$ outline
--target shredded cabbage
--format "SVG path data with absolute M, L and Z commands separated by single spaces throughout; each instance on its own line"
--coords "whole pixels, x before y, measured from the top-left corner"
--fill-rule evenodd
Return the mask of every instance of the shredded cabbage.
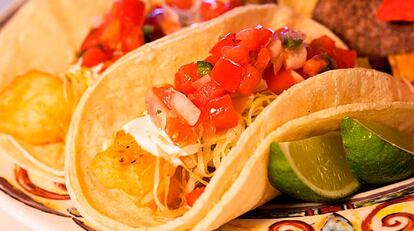
M 236 144 L 242 132 L 253 123 L 256 118 L 276 97 L 275 93 L 263 91 L 255 94 L 252 98 L 248 108 L 242 113 L 242 121 L 237 126 L 217 135 L 211 139 L 206 141 L 205 140 L 201 142 L 202 145 L 200 151 L 193 155 L 181 158 L 183 170 L 184 170 L 188 173 L 188 177 L 184 177 L 184 173 L 180 183 L 184 186 L 184 193 L 190 193 L 198 185 L 207 185 L 210 180 L 213 176 L 216 169 L 219 167 L 223 160 L 229 152 Z
M 73 102 L 73 106 L 75 107 L 77 103 L 83 94 L 85 90 L 95 82 L 98 77 L 97 72 L 93 69 L 85 68 L 81 67 L 79 62 L 72 66 L 64 75 L 63 81 L 64 87 L 64 95 L 65 99 L 69 102 Z
M 139 204 L 144 205 L 150 205 L 154 210 L 157 219 L 167 219 L 180 216 L 189 208 L 186 204 L 185 194 L 192 192 L 197 187 L 202 186 L 206 186 L 214 175 L 215 171 L 221 164 L 223 160 L 229 152 L 236 144 L 243 131 L 254 122 L 257 117 L 263 110 L 267 106 L 276 98 L 276 95 L 270 92 L 258 92 L 250 98 L 249 107 L 242 112 L 242 120 L 238 125 L 207 140 L 202 138 L 200 141 L 201 147 L 197 153 L 189 156 L 183 156 L 179 157 L 181 162 L 178 166 L 168 162 L 168 160 L 164 160 L 160 157 L 156 157 L 152 192 L 139 199 Z M 169 201 L 169 193 L 175 198 L 178 194 L 177 200 Z M 170 188 L 174 190 L 170 193 Z

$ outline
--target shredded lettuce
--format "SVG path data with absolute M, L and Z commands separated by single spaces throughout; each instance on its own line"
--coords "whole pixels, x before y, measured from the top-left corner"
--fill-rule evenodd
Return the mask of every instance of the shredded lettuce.
M 73 102 L 75 107 L 81 97 L 87 88 L 92 85 L 93 81 L 94 83 L 98 77 L 98 74 L 93 69 L 85 68 L 81 67 L 80 64 L 75 64 L 65 73 L 64 78 L 64 96 L 69 102 Z
M 277 97 L 273 92 L 259 92 L 254 95 L 251 100 L 250 105 L 242 114 L 242 122 L 235 127 L 230 129 L 223 133 L 219 134 L 207 141 L 202 142 L 202 147 L 199 152 L 189 157 L 185 157 L 181 158 L 183 162 L 183 167 L 189 174 L 189 178 L 183 178 L 182 183 L 184 185 L 184 193 L 190 193 L 198 184 L 207 185 L 210 180 L 213 176 L 216 169 L 219 167 L 223 160 L 229 152 L 236 144 L 242 132 L 253 123 L 256 118 L 264 109 L 267 106 Z
M 257 117 L 277 96 L 270 92 L 260 92 L 252 96 L 249 103 L 249 107 L 242 112 L 242 120 L 238 125 L 224 132 L 217 134 L 208 140 L 204 139 L 200 139 L 201 148 L 196 154 L 180 157 L 181 164 L 177 166 L 161 159 L 161 157 L 156 157 L 152 192 L 139 199 L 139 205 L 149 205 L 157 215 L 163 214 L 159 218 L 174 217 L 178 217 L 185 213 L 189 208 L 186 204 L 185 195 L 189 193 L 199 186 L 206 186 L 214 175 L 224 159 L 230 151 L 236 144 L 244 130 L 253 123 Z M 174 197 L 172 201 L 169 197 L 170 193 Z M 175 191 L 170 192 L 170 188 Z

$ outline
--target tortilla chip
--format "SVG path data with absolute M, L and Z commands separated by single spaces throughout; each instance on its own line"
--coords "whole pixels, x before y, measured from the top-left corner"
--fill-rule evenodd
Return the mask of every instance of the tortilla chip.
M 410 52 L 412 53 L 393 54 L 388 56 L 388 59 L 390 63 L 392 70 L 393 75 L 401 79 L 403 79 L 407 80 L 411 82 L 414 82 L 414 69 L 413 71 L 414 63 L 414 52 Z

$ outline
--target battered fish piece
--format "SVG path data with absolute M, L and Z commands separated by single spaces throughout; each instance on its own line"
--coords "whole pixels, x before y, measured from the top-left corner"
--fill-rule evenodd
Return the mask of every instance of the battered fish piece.
M 73 97 L 67 92 L 67 88 L 62 80 L 55 76 L 37 71 L 31 71 L 26 74 L 15 79 L 0 95 L 0 132 L 9 134 L 16 138 L 31 144 L 40 145 L 60 142 L 64 141 L 73 110 Z
M 154 179 L 155 172 L 156 158 L 141 148 L 132 136 L 120 130 L 115 136 L 114 144 L 104 151 L 94 157 L 91 167 L 93 173 L 107 188 L 118 188 L 131 195 L 135 196 L 138 204 L 142 206 L 147 205 L 156 210 L 156 206 L 153 201 Z M 160 190 L 158 193 L 159 200 L 166 200 L 166 204 L 171 208 L 177 208 L 183 202 L 179 199 L 183 189 L 180 183 L 181 175 L 180 170 L 176 171 L 176 168 L 163 160 L 159 160 L 159 167 L 162 171 L 167 173 L 167 177 L 162 177 L 157 188 L 168 189 L 167 191 Z

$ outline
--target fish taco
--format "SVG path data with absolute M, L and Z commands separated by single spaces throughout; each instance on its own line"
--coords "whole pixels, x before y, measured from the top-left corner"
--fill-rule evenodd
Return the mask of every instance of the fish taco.
M 59 1 L 35 0 L 27 3 L 5 27 L 0 35 L 2 57 L 0 61 L 0 112 L 0 151 L 10 156 L 21 166 L 37 173 L 63 177 L 65 138 L 71 117 L 78 100 L 88 86 L 98 79 L 100 74 L 122 56 L 146 43 L 159 39 L 167 35 L 174 36 L 189 26 L 196 26 L 249 2 L 236 0 L 216 1 L 176 1 L 172 0 L 162 1 L 127 0 L 111 1 L 107 0 L 97 1 Z M 77 12 L 75 18 L 73 12 Z
M 103 230 L 135 230 L 139 229 L 160 230 L 212 230 L 247 211 L 260 205 L 280 193 L 276 190 L 268 187 L 266 168 L 259 168 L 251 163 L 260 145 L 270 133 L 289 121 L 323 110 L 332 110 L 343 105 L 372 103 L 413 102 L 414 96 L 407 85 L 383 73 L 365 69 L 354 69 L 356 54 L 350 50 L 331 32 L 316 22 L 299 17 L 287 7 L 272 5 L 239 8 L 221 18 L 211 21 L 166 40 L 160 40 L 129 53 L 108 69 L 103 75 L 82 97 L 71 122 L 66 145 L 66 181 L 71 198 L 75 201 L 80 212 L 92 225 Z

